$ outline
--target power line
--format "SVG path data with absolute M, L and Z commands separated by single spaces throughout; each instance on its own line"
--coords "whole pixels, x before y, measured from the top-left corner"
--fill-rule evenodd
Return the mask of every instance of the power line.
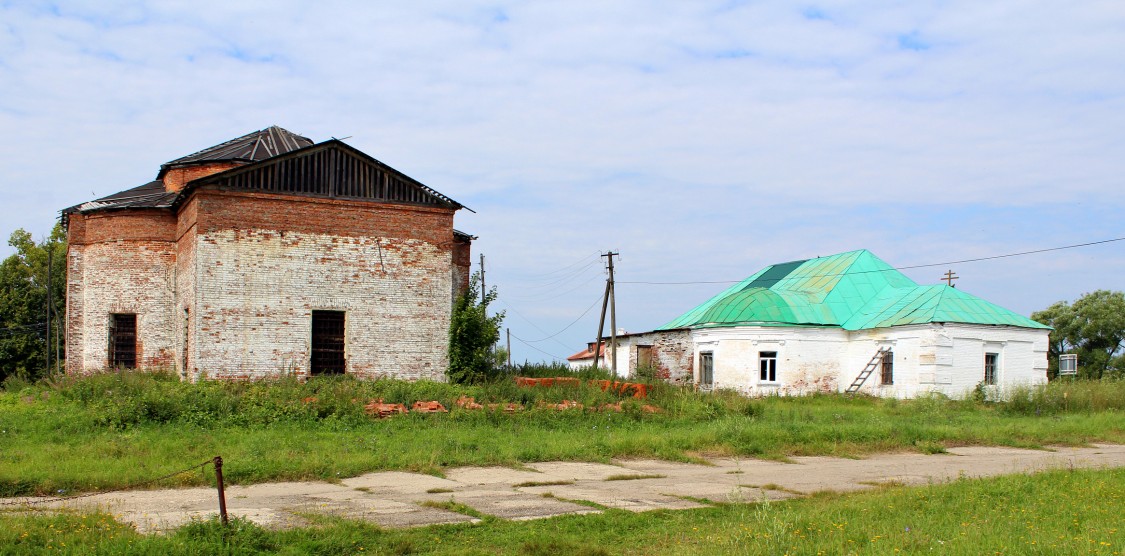
M 548 332 L 540 327 L 520 312 L 513 306 L 505 300 L 498 298 L 497 301 L 503 303 L 505 307 L 512 310 L 517 315 L 534 328 L 545 334 L 549 334 Z M 554 339 L 552 335 L 551 339 L 566 349 L 570 349 L 570 347 L 555 339 Z
M 511 295 L 509 297 L 518 301 L 525 302 L 547 301 L 566 296 L 584 288 L 587 285 L 594 281 L 599 279 L 601 275 L 595 275 L 588 278 L 583 282 L 567 290 L 553 295 L 539 296 L 525 296 Z
M 22 329 L 42 328 L 46 326 L 47 322 L 41 322 L 27 325 L 18 325 L 1 328 L 0 327 L 0 331 L 6 331 Z
M 1125 237 L 1111 239 L 1021 252 L 952 261 L 895 267 L 886 269 L 850 272 L 846 274 L 856 274 L 885 272 L 889 270 L 903 270 L 942 266 L 999 259 L 1071 249 L 1121 241 L 1125 241 Z M 656 285 L 684 285 L 707 284 L 733 284 L 745 281 L 746 279 L 739 280 L 693 281 L 666 282 L 648 281 L 627 281 L 619 280 L 618 283 L 627 284 Z M 844 272 L 808 275 L 809 278 L 843 276 Z
M 587 270 L 599 265 L 599 261 L 592 261 L 584 266 L 546 282 L 530 285 L 524 285 L 517 282 L 512 285 L 518 289 L 529 290 L 540 290 L 554 287 L 554 286 L 573 281 L 585 274 Z
M 599 262 L 599 252 L 589 254 L 575 262 L 555 270 L 539 274 L 530 274 L 523 277 L 524 280 L 528 280 L 537 281 L 538 279 L 553 280 L 553 275 L 564 273 L 570 271 L 584 263 L 595 263 Z M 591 265 L 587 264 L 582 268 Z
M 570 328 L 589 313 L 601 300 L 601 296 L 598 296 L 590 306 L 578 317 L 564 328 L 554 334 L 538 340 L 525 340 L 525 342 L 538 343 L 555 337 L 561 334 Z
M 1096 245 L 1120 241 L 1125 241 L 1125 237 L 1111 239 L 1084 243 L 1051 248 L 1040 249 L 1016 253 L 961 260 L 955 261 L 898 267 L 895 268 L 899 270 L 940 266 L 1005 258 L 1056 251 Z
M 517 335 L 513 334 L 511 336 L 517 340 L 524 344 L 524 345 L 551 357 L 557 360 L 564 359 L 566 358 L 561 357 L 545 351 L 531 344 L 520 338 Z

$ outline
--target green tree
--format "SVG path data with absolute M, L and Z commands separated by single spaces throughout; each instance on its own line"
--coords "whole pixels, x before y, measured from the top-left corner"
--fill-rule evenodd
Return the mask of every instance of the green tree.
M 1032 319 L 1055 328 L 1050 334 L 1049 357 L 1049 373 L 1053 376 L 1057 375 L 1058 355 L 1066 353 L 1078 354 L 1079 377 L 1098 379 L 1109 374 L 1115 374 L 1125 371 L 1125 357 L 1121 353 L 1125 348 L 1125 293 L 1105 290 L 1099 290 L 1084 295 L 1071 304 L 1064 301 L 1056 302 L 1046 309 L 1032 314 Z
M 499 332 L 504 316 L 503 311 L 488 317 L 487 312 L 488 305 L 496 299 L 497 295 L 495 286 L 481 297 L 481 278 L 479 272 L 473 274 L 465 291 L 455 300 L 451 317 L 449 351 L 449 363 L 448 378 L 455 383 L 478 383 L 495 378 L 501 371 L 501 367 L 497 364 L 491 350 L 501 337 Z
M 0 263 L 0 382 L 10 376 L 19 376 L 30 379 L 38 378 L 46 372 L 46 350 L 48 346 L 46 315 L 47 293 L 50 286 L 52 309 L 51 321 L 52 341 L 50 345 L 52 361 L 55 357 L 53 340 L 59 325 L 65 321 L 66 248 L 65 233 L 57 223 L 49 237 L 37 244 L 29 232 L 19 229 L 12 233 L 8 243 L 17 251 Z M 51 262 L 50 281 L 48 286 L 48 258 Z

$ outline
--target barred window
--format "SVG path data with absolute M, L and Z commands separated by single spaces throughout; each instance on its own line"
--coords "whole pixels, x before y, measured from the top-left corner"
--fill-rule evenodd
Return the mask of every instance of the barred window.
M 883 354 L 881 364 L 881 384 L 886 385 L 893 385 L 893 361 L 894 359 L 893 352 L 888 351 Z

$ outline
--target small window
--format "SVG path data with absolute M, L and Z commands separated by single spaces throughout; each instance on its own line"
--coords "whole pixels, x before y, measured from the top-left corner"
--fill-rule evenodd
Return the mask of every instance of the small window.
M 894 359 L 893 352 L 888 351 L 883 354 L 881 364 L 881 385 L 893 385 L 893 361 Z
M 702 387 L 711 388 L 714 382 L 713 377 L 713 352 L 700 352 L 700 376 L 699 380 Z
M 136 314 L 110 314 L 109 341 L 109 363 L 111 368 L 121 368 L 134 369 L 137 365 L 137 337 Z
M 312 336 L 310 373 L 314 375 L 335 374 L 342 374 L 345 370 L 345 311 L 312 311 Z
M 986 353 L 984 359 L 984 384 L 989 385 L 993 385 L 997 384 L 998 359 L 999 355 L 995 353 Z
M 1077 354 L 1064 354 L 1059 356 L 1059 375 L 1077 375 Z
M 759 352 L 760 382 L 777 382 L 777 352 L 769 351 Z

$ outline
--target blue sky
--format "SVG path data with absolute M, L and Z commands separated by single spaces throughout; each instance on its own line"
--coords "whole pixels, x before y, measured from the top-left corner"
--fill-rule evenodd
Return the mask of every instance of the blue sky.
M 473 249 L 486 255 L 488 283 L 497 286 L 511 332 L 535 348 L 513 341 L 516 361 L 568 356 L 594 337 L 598 307 L 577 318 L 597 300 L 605 283 L 598 251 L 618 250 L 618 327 L 641 332 L 665 323 L 723 288 L 721 284 L 654 285 L 633 283 L 738 280 L 771 263 L 866 248 L 895 266 L 927 264 L 1125 237 L 1125 12 L 1117 2 L 734 2 L 161 2 L 0 2 L 0 233 L 21 227 L 43 236 L 61 208 L 147 182 L 163 162 L 274 123 L 319 141 L 336 136 L 472 208 L 458 215 L 457 227 L 480 237 Z M 1125 289 L 1125 241 L 1086 248 L 954 266 L 961 288 L 1024 314 L 1098 288 Z M 945 268 L 908 270 L 920 283 L 937 283 Z

